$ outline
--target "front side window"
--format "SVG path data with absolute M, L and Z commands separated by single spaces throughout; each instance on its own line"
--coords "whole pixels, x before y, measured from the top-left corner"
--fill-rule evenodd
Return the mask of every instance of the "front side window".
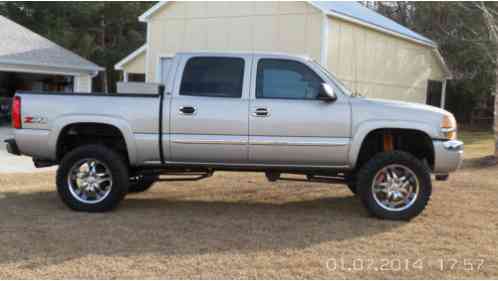
M 240 58 L 206 57 L 196 57 L 189 60 L 186 64 L 180 88 L 180 95 L 193 96 L 240 98 L 242 95 L 244 68 L 244 60 Z
M 280 59 L 260 59 L 258 65 L 256 87 L 256 98 L 292 99 L 303 99 L 310 100 L 317 99 L 322 88 L 323 80 L 313 71 L 308 67 L 300 62 Z

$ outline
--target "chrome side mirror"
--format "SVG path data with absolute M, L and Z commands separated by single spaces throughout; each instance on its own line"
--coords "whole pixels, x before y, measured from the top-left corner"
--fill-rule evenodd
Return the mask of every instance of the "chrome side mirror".
M 337 96 L 335 93 L 333 88 L 329 85 L 325 83 L 322 83 L 320 92 L 318 98 L 320 100 L 327 102 L 333 102 L 337 100 Z

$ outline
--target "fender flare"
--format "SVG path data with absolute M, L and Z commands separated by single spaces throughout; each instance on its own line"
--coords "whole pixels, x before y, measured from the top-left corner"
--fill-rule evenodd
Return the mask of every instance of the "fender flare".
M 370 132 L 381 129 L 399 129 L 414 130 L 419 131 L 426 134 L 431 138 L 438 138 L 438 130 L 432 125 L 427 123 L 414 121 L 380 120 L 376 120 L 374 121 L 366 121 L 357 125 L 353 133 L 352 142 L 350 146 L 349 155 L 349 160 L 351 168 L 355 168 L 359 155 L 362 145 L 365 139 Z
M 115 127 L 120 131 L 124 138 L 129 158 L 130 164 L 136 163 L 137 155 L 135 137 L 127 121 L 121 118 L 105 115 L 66 115 L 58 118 L 54 121 L 48 138 L 49 142 L 49 153 L 54 156 L 55 161 L 57 150 L 57 146 L 60 134 L 64 128 L 70 125 L 80 123 L 92 123 L 103 124 Z

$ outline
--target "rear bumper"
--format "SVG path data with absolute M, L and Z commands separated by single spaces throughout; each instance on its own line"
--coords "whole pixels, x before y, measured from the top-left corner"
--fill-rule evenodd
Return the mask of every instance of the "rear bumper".
M 9 139 L 5 140 L 7 151 L 8 153 L 16 155 L 21 155 L 21 154 L 18 147 L 16 142 L 15 139 Z
M 433 143 L 435 155 L 435 160 L 433 173 L 438 174 L 447 174 L 456 170 L 460 167 L 463 160 L 464 143 L 458 140 L 443 141 L 439 140 L 434 140 Z

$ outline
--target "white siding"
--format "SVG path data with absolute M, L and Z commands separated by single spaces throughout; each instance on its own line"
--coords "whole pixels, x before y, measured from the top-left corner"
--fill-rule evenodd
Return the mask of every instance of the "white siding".
M 322 15 L 319 10 L 304 2 L 171 2 L 165 5 L 150 18 L 148 24 L 149 36 L 147 55 L 147 81 L 155 82 L 158 76 L 156 73 L 158 69 L 159 56 L 167 54 L 172 55 L 181 51 L 260 51 L 283 52 L 309 56 L 319 60 L 320 53 Z
M 145 72 L 145 56 L 146 52 L 143 52 L 131 60 L 127 63 L 123 65 L 123 71 L 129 73 L 140 74 L 144 74 Z
M 328 39 L 329 43 L 327 63 L 329 69 L 333 72 L 353 90 L 370 97 L 391 99 L 422 103 L 426 103 L 426 89 L 428 80 L 444 80 L 444 74 L 441 66 L 438 62 L 433 49 L 429 47 L 415 43 L 335 18 L 330 18 Z
M 89 75 L 80 75 L 74 77 L 74 92 L 86 92 L 88 93 L 92 91 L 92 77 Z

